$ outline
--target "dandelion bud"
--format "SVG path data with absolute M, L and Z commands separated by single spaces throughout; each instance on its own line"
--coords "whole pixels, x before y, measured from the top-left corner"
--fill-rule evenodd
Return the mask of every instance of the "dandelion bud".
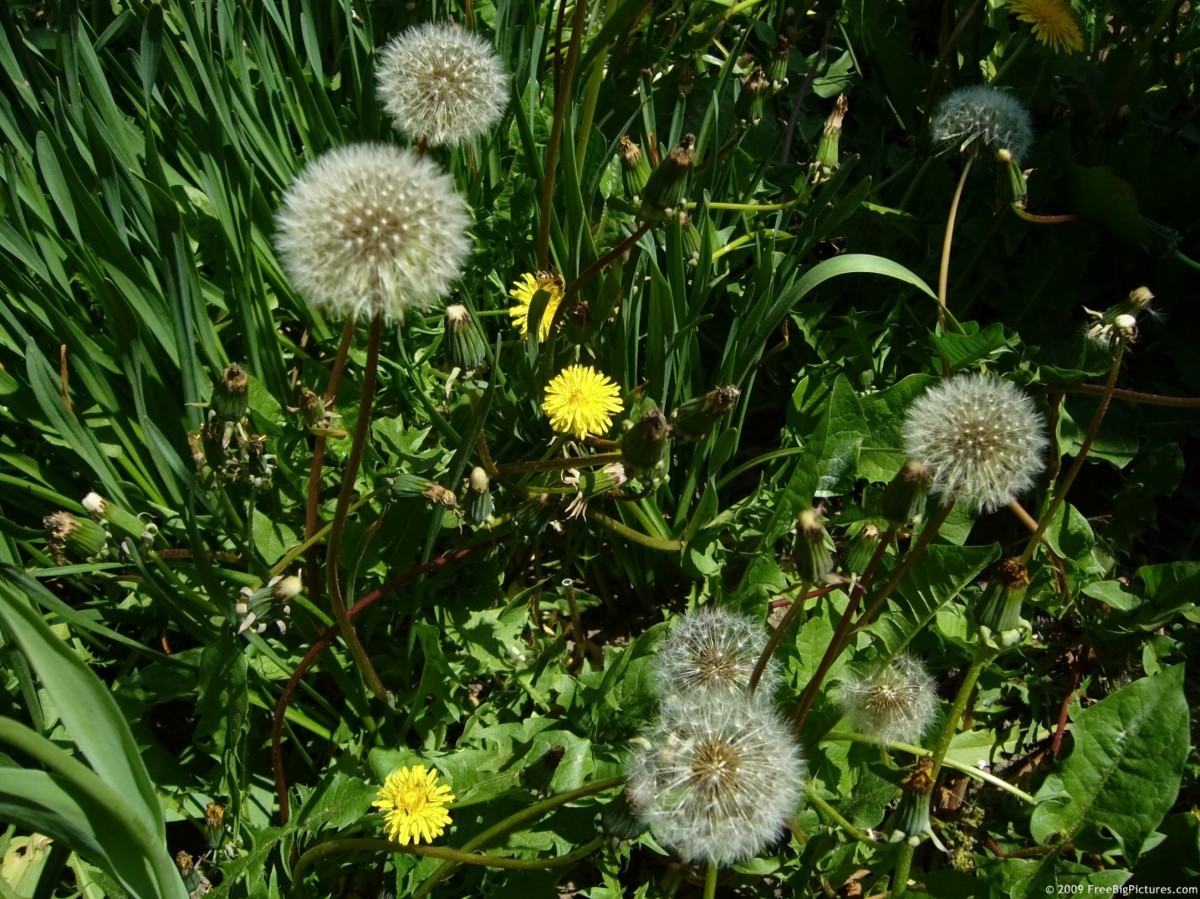
M 299 394 L 297 407 L 289 407 L 289 411 L 298 413 L 305 428 L 323 428 L 328 426 L 329 416 L 328 408 L 322 397 L 310 388 L 301 386 Z
M 593 323 L 590 305 L 587 300 L 579 300 L 571 305 L 566 313 L 566 319 L 564 330 L 567 337 L 573 344 L 580 346 L 587 344 L 592 335 Z
M 239 364 L 235 363 L 224 369 L 220 377 L 214 384 L 212 398 L 212 407 L 219 421 L 228 422 L 240 422 L 249 411 L 248 401 L 249 375 Z
M 784 833 L 786 820 L 795 812 L 801 793 L 804 774 L 803 760 L 789 728 L 767 704 L 746 702 L 733 698 L 699 705 L 665 702 L 657 725 L 644 735 L 645 747 L 635 754 L 628 766 L 630 806 L 638 819 L 648 826 L 658 842 L 673 849 L 684 862 L 726 865 L 757 855 Z
M 61 565 L 71 561 L 86 562 L 101 556 L 106 549 L 107 535 L 102 526 L 90 518 L 80 518 L 67 511 L 60 511 L 44 517 L 43 522 L 50 551 L 57 563 Z
M 810 508 L 800 512 L 797 521 L 797 540 L 792 557 L 798 576 L 804 581 L 810 583 L 820 582 L 834 567 L 827 535 L 818 511 Z
M 679 228 L 684 259 L 687 265 L 694 267 L 699 263 L 701 244 L 701 235 L 690 215 L 685 210 L 680 210 L 677 219 Z
M 434 146 L 459 144 L 485 133 L 501 119 L 508 102 L 508 74 L 488 41 L 453 24 L 435 22 L 408 29 L 393 40 L 381 51 L 377 70 L 377 93 L 396 130 L 414 140 L 423 141 Z
M 865 572 L 879 545 L 881 537 L 880 531 L 875 525 L 867 523 L 862 528 L 859 533 L 851 538 L 839 556 L 842 569 L 848 574 L 856 574 L 860 575 Z
M 839 146 L 843 120 L 848 110 L 848 101 L 845 94 L 839 94 L 832 111 L 826 120 L 814 159 L 811 165 L 811 179 L 814 184 L 822 183 L 830 178 L 839 165 Z
M 620 443 L 620 447 L 626 471 L 632 473 L 644 471 L 654 471 L 665 467 L 671 427 L 663 413 L 652 403 L 639 420 L 632 423 L 627 421 Z
M 599 470 L 591 469 L 569 469 L 562 477 L 563 485 L 578 489 L 577 494 L 564 509 L 567 518 L 581 518 L 585 516 L 589 501 L 594 498 L 616 490 L 629 479 L 624 465 L 618 462 L 608 464 Z
M 920 738 L 933 720 L 937 704 L 935 683 L 919 660 L 907 655 L 900 655 L 882 670 L 867 678 L 852 678 L 842 685 L 842 700 L 850 725 L 858 732 L 872 737 L 884 744 L 898 742 L 915 742 Z
M 905 842 L 916 848 L 927 836 L 942 852 L 947 851 L 931 828 L 929 817 L 931 796 L 934 784 L 932 773 L 933 763 L 931 756 L 924 756 L 915 763 L 914 770 L 907 775 L 903 781 L 904 790 L 898 807 L 892 818 L 888 842 Z
M 1130 292 L 1127 298 L 1101 313 L 1084 307 L 1084 311 L 1093 318 L 1084 335 L 1090 340 L 1114 351 L 1119 345 L 1126 345 L 1137 339 L 1137 315 L 1147 308 L 1153 299 L 1153 294 L 1145 287 L 1139 287 Z
M 485 354 L 484 339 L 477 322 L 465 305 L 453 304 L 446 308 L 444 316 L 444 345 L 447 357 L 452 367 L 467 371 L 475 369 L 483 361 Z
M 225 809 L 222 805 L 216 802 L 211 802 L 206 807 L 204 819 L 204 825 L 209 845 L 214 850 L 220 846 L 224 832 L 224 825 L 223 821 Z
M 599 816 L 599 824 L 602 830 L 618 840 L 633 840 L 646 831 L 646 826 L 636 815 L 629 793 L 627 788 L 605 805 Z
M 1131 291 L 1128 296 L 1127 300 L 1135 311 L 1140 311 L 1148 307 L 1154 297 L 1151 291 L 1146 286 L 1141 286 Z
M 623 135 L 619 142 L 618 152 L 621 162 L 622 179 L 627 198 L 632 202 L 638 202 L 650 176 L 650 165 L 640 147 L 627 136 Z
M 703 396 L 690 399 L 674 409 L 671 415 L 671 420 L 674 436 L 682 443 L 694 442 L 707 436 L 717 421 L 731 410 L 740 396 L 740 389 L 732 385 L 716 387 Z
M 919 459 L 909 459 L 883 491 L 880 500 L 881 513 L 891 524 L 900 525 L 920 520 L 923 514 L 927 497 L 933 481 L 932 471 Z
M 771 88 L 771 82 L 765 69 L 761 65 L 757 65 L 742 79 L 742 90 L 737 103 L 740 117 L 751 124 L 756 124 L 761 120 L 766 98 Z
M 905 447 L 910 458 L 924 464 L 932 473 L 932 493 L 946 503 L 959 502 L 972 508 L 991 510 L 1006 505 L 1034 484 L 1034 477 L 1043 469 L 1042 455 L 1047 445 L 1043 420 L 1029 397 L 1013 384 L 988 375 L 962 375 L 940 382 L 915 401 L 907 413 L 903 429 Z
M 980 602 L 978 621 L 982 640 L 995 649 L 1004 649 L 1016 644 L 1028 629 L 1028 623 L 1021 618 L 1021 607 L 1030 582 L 1028 569 L 1018 558 L 1008 558 L 998 564 Z
M 521 783 L 528 789 L 537 794 L 545 794 L 549 793 L 553 778 L 565 755 L 565 747 L 561 745 L 554 745 L 535 761 L 522 769 L 520 773 Z
M 983 146 L 995 153 L 1006 150 L 1010 157 L 1018 161 L 1024 159 L 1033 142 L 1033 131 L 1029 112 L 1019 100 L 999 89 L 981 85 L 972 85 L 958 88 L 945 97 L 931 120 L 931 132 L 935 143 L 963 152 L 978 152 Z
M 457 500 L 453 492 L 445 489 L 430 479 L 408 473 L 400 473 L 391 478 L 390 489 L 391 495 L 397 498 L 413 498 L 422 497 L 433 503 L 451 508 L 457 507 Z
M 774 93 L 782 91 L 788 84 L 788 66 L 791 49 L 791 42 L 785 33 L 778 33 L 776 44 L 768 65 L 768 73 L 771 83 L 771 87 Z
M 996 152 L 996 159 L 1004 168 L 1008 179 L 1010 194 L 1010 201 L 1020 209 L 1025 209 L 1028 190 L 1026 177 L 1018 159 L 1007 149 L 1002 148 Z
M 494 500 L 490 491 L 490 478 L 482 467 L 477 466 L 472 469 L 468 482 L 466 505 L 466 518 L 469 523 L 475 525 L 480 525 L 486 522 L 492 515 L 494 508 Z
M 157 531 L 156 526 L 140 518 L 122 507 L 115 504 L 93 491 L 83 498 L 82 504 L 85 509 L 94 519 L 106 522 L 120 536 L 151 544 Z
M 286 633 L 286 616 L 290 614 L 290 602 L 302 592 L 302 582 L 299 576 L 275 576 L 266 585 L 255 590 L 245 586 L 240 592 L 242 596 L 234 606 L 241 622 L 236 633 L 240 634 L 251 628 L 260 634 L 264 633 L 271 624 L 275 625 L 281 635 Z
M 684 197 L 690 172 L 695 162 L 695 136 L 687 133 L 651 173 L 642 196 L 642 213 L 647 219 L 656 220 L 666 217 L 681 203 Z
M 766 629 L 758 622 L 746 616 L 717 608 L 699 610 L 675 619 L 671 634 L 659 649 L 652 666 L 652 679 L 660 694 L 666 697 L 692 696 L 702 703 L 713 703 L 729 698 L 746 699 L 751 674 L 767 643 Z M 772 657 L 759 680 L 756 696 L 770 697 L 778 685 L 780 676 L 777 662 Z

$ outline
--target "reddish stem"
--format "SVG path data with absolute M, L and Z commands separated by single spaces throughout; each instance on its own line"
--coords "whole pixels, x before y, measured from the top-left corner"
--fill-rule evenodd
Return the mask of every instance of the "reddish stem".
M 272 760 L 277 796 L 279 801 L 281 826 L 287 823 L 290 813 L 286 777 L 283 767 L 282 736 L 286 711 L 304 675 L 315 663 L 323 650 L 332 643 L 341 631 L 336 624 L 324 630 L 299 663 L 283 689 L 275 709 L 272 727 Z M 457 562 L 481 550 L 492 547 L 508 537 L 496 537 L 476 545 L 445 554 L 395 576 L 367 594 L 347 610 L 347 619 L 352 620 L 384 596 L 414 581 L 423 575 Z

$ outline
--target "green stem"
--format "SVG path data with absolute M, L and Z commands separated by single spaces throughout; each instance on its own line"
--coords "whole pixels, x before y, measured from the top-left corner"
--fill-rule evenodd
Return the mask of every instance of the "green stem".
M 621 522 L 592 509 L 588 508 L 586 517 L 611 531 L 646 547 L 668 552 L 678 552 L 682 550 L 683 544 L 682 540 L 652 537 L 627 526 Z
M 525 823 L 541 816 L 559 806 L 598 793 L 624 785 L 626 777 L 620 776 L 601 781 L 564 793 L 550 797 L 511 815 L 467 842 L 460 850 L 465 853 L 471 853 L 487 845 L 495 839 L 508 833 Z M 439 883 L 452 873 L 460 862 L 448 859 L 427 878 L 413 895 L 413 899 L 422 899 Z
M 362 392 L 351 450 L 342 475 L 342 484 L 330 530 L 326 561 L 327 582 L 332 610 L 349 649 L 373 694 L 382 701 L 387 700 L 387 691 L 369 659 L 347 614 L 339 577 L 339 556 L 350 504 L 369 431 L 383 327 L 382 313 L 376 313 L 371 322 L 366 365 L 364 370 Z
M 713 252 L 711 260 L 715 261 L 724 255 L 737 249 L 758 237 L 773 238 L 777 240 L 791 239 L 795 236 L 787 232 L 774 229 L 761 229 L 761 230 L 741 235 Z
M 957 214 L 966 181 L 975 158 L 974 151 L 967 158 L 955 189 L 950 208 L 944 235 L 940 262 L 938 292 L 938 319 L 939 333 L 944 332 L 946 322 L 945 317 L 947 305 L 948 285 L 951 249 Z M 948 374 L 948 364 L 943 358 L 943 375 Z
M 694 202 L 686 204 L 688 209 L 694 209 L 699 205 L 703 205 L 710 209 L 736 211 L 757 212 L 780 211 L 791 207 L 808 199 L 806 195 L 787 201 L 763 204 L 710 201 L 704 204 L 699 204 Z
M 719 872 L 719 866 L 715 863 L 710 861 L 706 873 L 703 899 L 715 899 Z
M 576 145 L 576 164 L 577 178 L 582 180 L 587 147 L 600 91 L 604 80 L 608 51 L 608 45 L 600 52 L 595 55 L 592 70 L 589 77 Z M 616 0 L 607 0 L 604 19 L 598 27 L 601 31 L 616 9 Z
M 894 899 L 898 899 L 904 895 L 906 891 L 915 848 L 906 842 L 901 845 L 892 882 L 891 895 Z
M 1154 405 L 1183 408 L 1193 408 L 1200 407 L 1200 397 L 1180 397 L 1160 395 L 1125 389 L 1118 389 L 1111 390 L 1111 397 L 1136 404 Z M 1052 387 L 1053 392 L 1072 394 L 1095 395 L 1103 395 L 1108 392 L 1106 387 L 1102 385 L 1084 384 L 1060 385 Z
M 482 855 L 442 846 L 403 845 L 383 839 L 361 838 L 329 841 L 310 848 L 298 860 L 293 870 L 292 881 L 299 894 L 303 889 L 302 876 L 315 861 L 336 853 L 364 850 L 388 851 L 426 857 L 438 858 L 458 864 L 466 864 L 512 870 L 538 870 L 571 865 L 590 855 L 604 844 L 604 838 L 599 837 L 565 855 L 547 859 L 522 859 Z
M 328 522 L 316 531 L 311 536 L 288 551 L 270 570 L 270 574 L 273 576 L 283 573 L 293 561 L 313 546 L 322 541 L 332 528 L 332 522 Z M 350 507 L 348 515 L 352 514 L 377 496 L 377 491 L 370 491 L 358 500 Z M 254 584 L 251 589 L 256 588 L 259 584 Z
M 854 825 L 843 816 L 830 804 L 820 796 L 812 785 L 811 781 L 808 781 L 805 786 L 806 799 L 824 815 L 831 820 L 841 829 L 858 841 L 871 846 L 880 846 L 879 842 L 873 839 L 870 834 Z
M 604 465 L 622 461 L 623 457 L 620 452 L 611 452 L 585 456 L 539 460 L 497 465 L 497 472 L 502 476 L 547 471 L 556 471 L 587 466 Z
M 953 501 L 940 507 L 923 529 L 915 545 L 909 550 L 904 559 L 856 623 L 855 632 L 871 622 L 891 594 L 916 563 L 948 517 L 953 508 Z
M 801 581 L 799 589 L 796 594 L 791 606 L 771 635 L 756 663 L 749 680 L 748 687 L 748 692 L 753 695 L 764 670 L 779 644 L 805 606 L 805 597 L 811 585 L 810 581 Z
M 1060 484 L 1047 510 L 1041 517 L 1035 530 L 1025 548 L 1020 558 L 1022 565 L 1028 563 L 1042 536 L 1053 519 L 1085 462 L 1086 457 L 1098 434 L 1099 429 L 1111 401 L 1126 345 L 1123 340 L 1118 343 L 1111 370 L 1098 404 L 1082 443 L 1067 473 Z
M 949 767 L 974 779 L 987 783 L 1007 792 L 1027 804 L 1034 805 L 1038 802 L 1032 795 L 990 773 L 947 757 L 943 759 L 943 767 Z M 818 742 L 857 742 L 872 745 L 883 745 L 890 749 L 918 756 L 932 755 L 932 751 L 913 744 L 897 742 L 882 744 L 874 738 L 861 734 L 836 731 L 830 731 Z
M 979 677 L 988 661 L 995 655 L 994 651 L 982 643 L 977 647 L 975 655 L 967 671 L 940 733 L 931 753 L 933 761 L 931 777 L 935 781 L 943 765 L 946 754 L 953 739 Z
M 539 226 L 535 247 L 535 253 L 540 269 L 547 269 L 555 179 L 566 115 L 566 110 L 582 45 L 584 22 L 587 6 L 586 0 L 576 0 L 566 62 L 560 78 L 555 83 L 555 97 L 554 112 L 547 149 L 540 205 Z
M 995 86 L 999 84 L 1007 73 L 1017 60 L 1030 45 L 1032 41 L 1030 34 L 1025 34 L 1015 50 L 1010 54 L 1008 54 L 995 74 L 988 84 Z

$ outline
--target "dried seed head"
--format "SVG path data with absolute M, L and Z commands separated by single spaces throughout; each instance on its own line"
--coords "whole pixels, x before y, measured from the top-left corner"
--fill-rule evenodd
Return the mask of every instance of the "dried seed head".
M 695 694 L 703 701 L 732 697 L 745 701 L 751 673 L 767 642 L 766 628 L 747 616 L 717 608 L 699 610 L 676 619 L 671 634 L 660 648 L 653 665 L 654 678 L 661 695 L 668 697 Z M 759 681 L 757 696 L 769 698 L 779 683 L 778 664 L 772 658 Z
M 902 654 L 884 669 L 869 677 L 848 680 L 842 687 L 842 700 L 851 727 L 884 743 L 917 741 L 932 722 L 937 706 L 936 684 L 919 660 Z
M 999 89 L 982 85 L 971 85 L 956 89 L 944 98 L 932 119 L 930 127 L 934 141 L 961 152 L 976 151 L 982 144 L 995 153 L 1006 151 L 1018 160 L 1024 159 L 1033 142 L 1033 132 L 1030 114 L 1023 104 L 1011 95 Z

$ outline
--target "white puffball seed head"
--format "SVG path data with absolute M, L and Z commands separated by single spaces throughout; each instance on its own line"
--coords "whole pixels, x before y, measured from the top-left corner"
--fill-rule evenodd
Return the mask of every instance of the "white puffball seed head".
M 763 625 L 746 616 L 721 609 L 702 609 L 675 619 L 671 634 L 660 648 L 653 665 L 654 680 L 660 694 L 666 697 L 688 695 L 704 700 L 726 696 L 745 697 L 753 669 L 767 642 L 767 633 Z M 761 676 L 756 695 L 770 697 L 779 683 L 779 665 L 772 658 Z
M 1030 114 L 1021 102 L 1005 91 L 984 85 L 972 85 L 955 89 L 943 99 L 930 123 L 932 137 L 937 144 L 948 144 L 962 151 L 966 150 L 976 141 L 980 141 L 995 153 L 1006 151 L 1019 161 L 1024 159 L 1032 145 L 1034 137 Z
M 382 50 L 377 71 L 377 93 L 396 130 L 416 141 L 423 140 L 433 146 L 458 144 L 483 134 L 497 123 L 502 116 L 508 101 L 508 74 L 487 40 L 452 24 L 428 23 L 407 30 L 394 39 Z
M 961 375 L 935 385 L 913 403 L 907 414 L 903 430 L 905 448 L 909 456 L 925 464 L 933 473 L 932 492 L 946 502 L 959 502 L 973 509 L 994 509 L 1008 504 L 1033 485 L 1035 476 L 1044 469 L 1043 454 L 1048 444 L 1042 418 L 1029 397 L 1011 383 L 986 375 Z
M 850 725 L 858 732 L 873 737 L 883 743 L 918 741 L 933 721 L 937 706 L 936 685 L 919 660 L 902 654 L 883 670 L 870 677 L 849 679 L 842 687 L 842 701 Z
M 285 270 L 295 287 L 320 310 L 342 317 L 359 312 L 402 320 L 406 307 L 426 308 L 448 293 L 463 269 L 470 250 L 468 232 L 470 218 L 465 200 L 455 189 L 452 180 L 434 162 L 392 145 L 368 143 L 334 149 L 307 165 L 286 192 L 277 217 L 276 244 Z

